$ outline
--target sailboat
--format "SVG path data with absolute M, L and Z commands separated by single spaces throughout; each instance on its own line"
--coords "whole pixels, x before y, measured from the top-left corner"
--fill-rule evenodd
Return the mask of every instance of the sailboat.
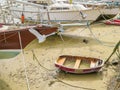
M 92 8 L 87 8 L 80 4 L 72 4 L 60 2 L 54 3 L 50 5 L 46 6 L 36 4 L 27 2 L 20 1 L 14 0 L 15 4 L 14 2 L 14 5 L 11 5 L 10 10 L 13 16 L 19 18 L 20 18 L 20 17 L 22 13 L 23 12 L 25 16 L 25 19 L 33 21 L 37 21 L 41 22 L 45 21 L 47 22 L 49 20 L 55 22 L 60 22 L 81 21 L 93 21 L 97 19 L 100 15 L 100 12 L 96 9 L 97 10 L 92 10 Z M 12 2 L 13 2 L 12 0 L 8 0 Z M 21 4 L 23 5 L 20 5 Z M 95 14 L 92 14 L 93 13 Z
M 14 5 L 11 5 L 10 10 L 11 11 L 13 16 L 19 18 L 20 18 L 22 12 L 23 12 L 26 18 L 25 19 L 33 21 L 46 22 L 49 20 L 55 22 L 60 22 L 81 21 L 94 21 L 101 15 L 116 15 L 118 13 L 119 9 L 120 8 L 109 8 L 111 9 L 104 7 L 106 8 L 100 8 L 102 7 L 92 9 L 94 8 L 91 7 L 85 7 L 85 5 L 78 3 L 73 3 L 71 4 L 72 1 L 69 2 L 71 3 L 58 2 L 54 2 L 53 4 L 46 6 L 41 5 L 32 3 L 26 2 L 15 0 L 14 0 Z M 13 2 L 13 0 L 8 0 L 12 2 Z M 103 6 L 102 4 L 101 6 Z

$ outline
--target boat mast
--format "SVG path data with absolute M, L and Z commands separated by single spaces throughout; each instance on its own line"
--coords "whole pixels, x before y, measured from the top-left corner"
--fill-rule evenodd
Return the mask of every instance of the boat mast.
M 10 15 L 11 19 L 13 23 L 14 24 L 15 24 L 14 20 L 14 16 L 13 18 L 10 7 L 13 5 L 13 2 L 12 2 L 8 0 L 7 1 L 8 11 Z M 9 23 L 9 22 L 8 21 L 8 23 Z
M 2 19 L 4 24 L 5 23 L 6 23 L 4 12 L 2 6 L 0 2 L 0 16 Z
M 50 17 L 49 12 L 47 7 L 47 11 L 48 21 L 48 25 L 50 25 L 51 24 L 50 19 Z

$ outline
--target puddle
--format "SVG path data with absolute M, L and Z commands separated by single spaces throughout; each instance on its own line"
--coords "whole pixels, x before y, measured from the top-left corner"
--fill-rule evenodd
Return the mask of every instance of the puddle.
M 16 57 L 20 52 L 20 50 L 0 50 L 0 59 L 8 59 Z

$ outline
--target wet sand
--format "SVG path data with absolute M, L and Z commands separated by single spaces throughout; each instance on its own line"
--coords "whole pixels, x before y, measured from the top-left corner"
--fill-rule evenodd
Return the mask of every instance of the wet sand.
M 92 89 L 97 90 L 107 90 L 107 86 L 111 77 L 114 75 L 116 75 L 116 71 L 112 68 L 112 66 L 108 68 L 107 69 L 103 67 L 104 68 L 100 71 L 101 72 L 88 74 L 80 75 L 71 74 L 60 71 L 58 71 L 54 65 L 55 60 L 61 55 L 70 55 L 89 56 L 99 58 L 105 60 L 107 59 L 110 54 L 111 54 L 114 47 L 113 47 L 120 39 L 120 27 L 118 26 L 106 25 L 98 23 L 99 24 L 94 24 L 90 26 L 90 31 L 88 28 L 82 27 L 74 27 L 66 28 L 64 33 L 62 33 L 62 37 L 64 41 L 61 40 L 60 36 L 56 35 L 48 37 L 44 43 L 39 44 L 37 40 L 37 39 L 33 41 L 23 50 L 25 52 L 20 54 L 16 57 L 12 59 L 6 60 L 0 60 L 0 79 L 5 81 L 10 87 L 13 90 L 27 90 L 27 86 L 25 77 L 24 66 L 23 60 L 25 60 L 27 69 L 27 73 L 29 80 L 30 90 L 88 90 Z M 115 54 L 110 60 L 111 61 L 115 58 L 116 58 Z M 1 90 L 5 90 L 7 89 L 3 89 Z M 36 58 L 34 56 L 35 54 Z M 83 87 L 85 88 L 80 88 Z

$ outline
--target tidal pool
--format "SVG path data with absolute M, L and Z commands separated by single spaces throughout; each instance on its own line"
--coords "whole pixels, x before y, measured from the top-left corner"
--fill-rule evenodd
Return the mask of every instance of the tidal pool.
M 19 50 L 0 50 L 0 60 L 3 59 L 8 59 L 16 57 L 20 52 Z

